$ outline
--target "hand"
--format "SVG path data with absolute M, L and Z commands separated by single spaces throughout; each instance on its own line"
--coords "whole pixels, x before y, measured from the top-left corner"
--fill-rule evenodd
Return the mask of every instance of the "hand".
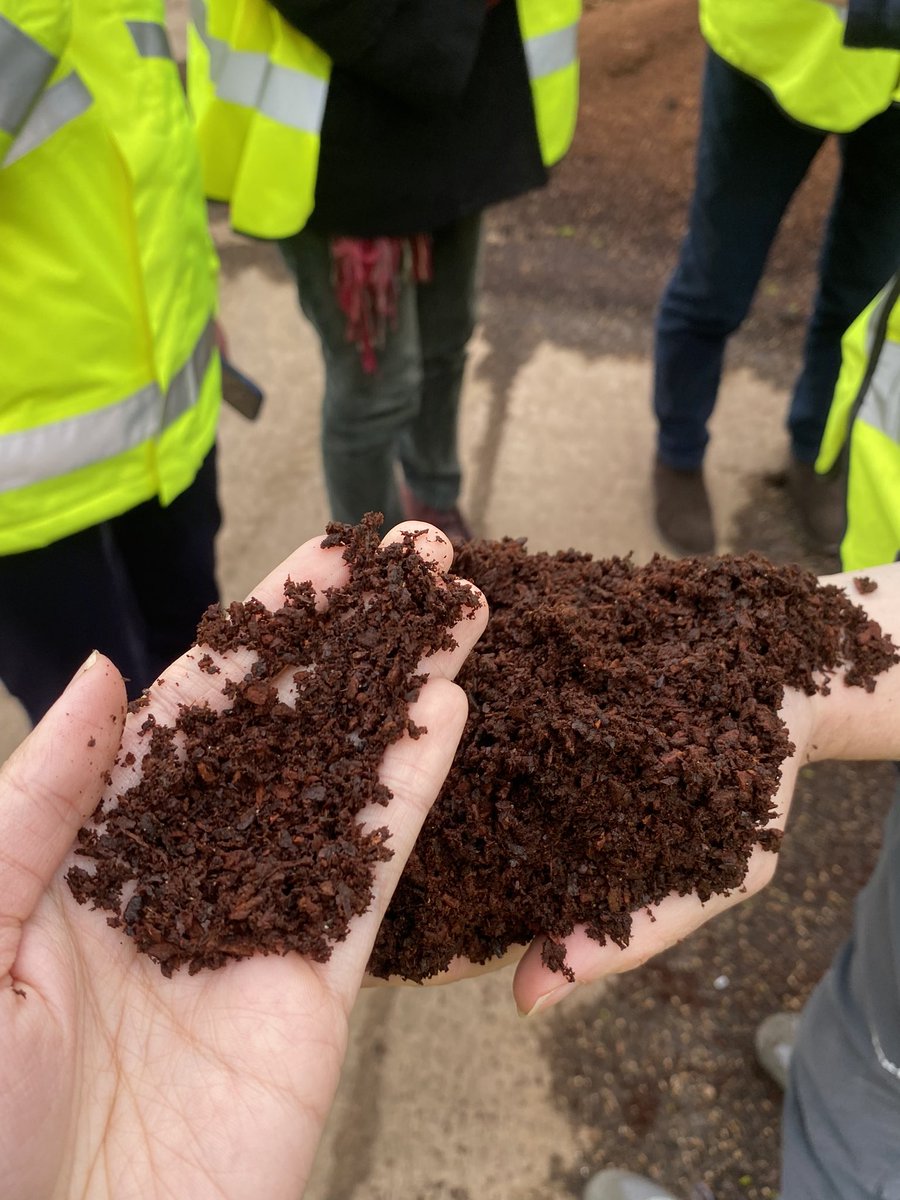
M 568 965 L 573 969 L 576 983 L 565 982 L 541 963 L 541 939 L 537 939 L 520 957 L 512 987 L 519 1010 L 528 1015 L 553 1006 L 582 984 L 636 968 L 656 954 L 677 943 L 714 916 L 761 890 L 774 877 L 778 856 L 758 848 L 751 855 L 743 887 L 727 896 L 714 896 L 705 904 L 695 895 L 671 895 L 649 913 L 635 912 L 630 942 L 624 950 L 610 943 L 602 947 L 579 928 L 565 941 Z M 895 759 L 900 757 L 900 731 L 895 716 L 900 698 L 900 664 L 878 677 L 874 693 L 844 686 L 839 676 L 832 680 L 830 694 L 809 697 L 794 690 L 786 691 L 781 713 L 796 751 L 782 764 L 782 780 L 775 799 L 777 814 L 770 826 L 784 829 L 800 766 L 825 759 Z M 850 573 L 820 580 L 843 587 L 897 643 L 900 639 L 900 563 L 863 571 L 878 584 L 877 590 L 861 598 L 854 590 Z
M 324 965 L 292 956 L 247 958 L 215 971 L 165 979 L 154 961 L 137 954 L 130 939 L 109 928 L 102 913 L 75 904 L 62 875 L 75 833 L 96 805 L 119 746 L 138 748 L 135 732 L 148 712 L 124 720 L 125 694 L 120 675 L 108 660 L 95 655 L 0 773 L 0 1195 L 45 1200 L 78 1197 L 153 1200 L 164 1197 L 298 1200 L 307 1178 L 344 1058 L 348 1018 L 380 920 L 422 822 L 448 769 L 467 715 L 465 695 L 450 681 L 485 624 L 486 607 L 457 627 L 458 650 L 428 658 L 423 666 L 431 675 L 410 713 L 428 735 L 395 743 L 385 756 L 380 776 L 394 797 L 375 819 L 391 829 L 394 857 L 376 871 L 374 904 Z M 301 547 L 253 593 L 269 606 L 279 604 L 284 578 L 312 579 L 321 593 L 346 578 L 340 549 L 321 550 L 318 538 Z M 199 700 L 210 688 L 210 679 L 186 656 L 166 673 L 166 688 L 152 689 L 150 711 L 167 722 L 166 699 L 177 681 L 180 701 Z M 450 545 L 428 532 L 419 538 L 419 552 L 449 567 Z
M 603 946 L 588 936 L 582 925 L 564 940 L 567 964 L 575 974 L 575 982 L 568 982 L 541 961 L 545 936 L 536 937 L 529 946 L 511 945 L 503 956 L 478 965 L 456 957 L 445 971 L 424 981 L 425 986 L 447 984 L 517 964 L 513 980 L 513 995 L 520 1014 L 529 1016 L 557 1004 L 580 986 L 608 975 L 632 970 L 680 940 L 714 916 L 764 887 L 773 878 L 778 855 L 757 848 L 750 858 L 743 888 L 726 896 L 715 896 L 705 903 L 695 894 L 684 896 L 674 894 L 654 908 L 652 917 L 644 910 L 634 913 L 630 942 L 624 950 L 610 942 Z M 787 694 L 780 714 L 787 724 L 797 751 L 782 767 L 782 781 L 775 801 L 779 815 L 769 826 L 783 829 L 799 767 L 811 759 L 809 752 L 812 702 L 804 695 L 793 690 Z M 394 976 L 390 981 L 366 978 L 366 986 L 396 985 L 406 982 Z
M 572 968 L 577 982 L 568 983 L 542 963 L 543 935 L 527 946 L 511 946 L 504 956 L 479 966 L 456 958 L 445 972 L 424 981 L 437 986 L 517 963 L 513 984 L 514 998 L 521 1014 L 532 1014 L 555 1005 L 582 984 L 635 968 L 684 938 L 714 916 L 762 889 L 773 878 L 779 860 L 776 854 L 757 848 L 750 858 L 742 889 L 702 902 L 697 895 L 671 895 L 653 909 L 652 917 L 645 911 L 634 913 L 631 940 L 624 950 L 612 943 L 602 946 L 579 928 L 565 940 L 567 964 Z M 900 704 L 900 664 L 878 678 L 874 693 L 844 686 L 839 676 L 833 679 L 830 694 L 809 697 L 793 690 L 786 691 L 781 713 L 796 751 L 782 765 L 782 779 L 775 801 L 777 815 L 770 827 L 784 829 L 799 768 L 809 762 L 827 759 L 900 759 L 900 727 L 893 716 Z M 900 563 L 867 570 L 863 573 L 878 583 L 878 589 L 862 598 L 866 612 L 900 643 Z M 854 601 L 861 601 L 849 573 L 820 580 L 843 587 Z

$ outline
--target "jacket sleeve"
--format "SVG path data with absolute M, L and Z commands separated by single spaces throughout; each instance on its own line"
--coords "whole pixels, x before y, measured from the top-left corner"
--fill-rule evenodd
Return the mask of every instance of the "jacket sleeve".
M 487 6 L 485 0 L 271 0 L 282 16 L 324 50 L 336 64 L 418 107 L 429 108 L 457 99 L 464 92 L 477 54 Z
M 69 0 L 39 0 L 33 3 L 22 0 L 0 0 L 0 121 L 0 165 L 22 128 L 55 69 L 69 37 L 71 14 Z
M 849 0 L 844 45 L 854 48 L 871 48 L 900 49 L 900 0 Z

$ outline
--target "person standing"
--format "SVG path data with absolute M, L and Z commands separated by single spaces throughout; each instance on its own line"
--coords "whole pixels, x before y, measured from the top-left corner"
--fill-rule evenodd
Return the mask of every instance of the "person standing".
M 563 156 L 574 133 L 578 83 L 576 39 L 581 0 L 411 0 L 378 5 L 352 0 L 336 10 L 315 0 L 252 0 L 237 17 L 223 0 L 198 4 L 190 45 L 188 78 L 210 198 L 229 201 L 233 228 L 254 236 L 278 239 L 297 282 L 301 306 L 320 336 L 325 365 L 322 441 L 325 478 L 333 518 L 354 523 L 367 511 L 382 511 L 388 528 L 404 517 L 434 522 L 456 539 L 469 534 L 458 507 L 461 475 L 457 452 L 457 419 L 467 345 L 473 329 L 480 226 L 484 208 L 545 184 L 547 166 Z
M 843 13 L 838 6 L 814 0 L 700 0 L 701 27 L 709 47 L 704 83 L 694 193 L 679 261 L 662 298 L 656 324 L 654 402 L 658 433 L 653 481 L 656 522 L 664 538 L 681 553 L 707 553 L 715 548 L 714 524 L 703 476 L 708 421 L 716 401 L 727 340 L 746 316 L 784 211 L 829 133 L 840 137 L 841 169 L 821 252 L 818 291 L 807 329 L 802 368 L 794 389 L 787 420 L 792 445 L 786 485 L 807 532 L 819 548 L 835 552 L 844 526 L 842 479 L 817 477 L 814 466 L 839 369 L 841 335 L 890 277 L 900 256 L 900 55 L 895 49 L 864 48 L 866 13 L 851 15 L 846 43 Z
M 100 648 L 118 664 L 135 695 L 192 642 L 199 617 L 218 598 L 213 543 L 219 524 L 214 446 L 221 390 L 214 326 L 217 265 L 207 226 L 196 148 L 176 65 L 169 50 L 162 0 L 101 3 L 97 0 L 0 0 L 0 678 L 36 723 L 92 648 Z

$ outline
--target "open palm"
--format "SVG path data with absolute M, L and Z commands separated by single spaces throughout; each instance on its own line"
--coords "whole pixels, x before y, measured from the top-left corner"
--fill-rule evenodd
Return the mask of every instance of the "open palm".
M 374 903 L 324 965 L 295 956 L 246 958 L 217 971 L 167 978 L 99 913 L 76 905 L 62 877 L 75 832 L 97 803 L 124 729 L 123 749 L 136 744 L 136 731 L 124 717 L 124 689 L 116 668 L 102 657 L 81 673 L 0 775 L 0 1195 L 32 1200 L 60 1197 L 214 1197 L 297 1200 L 306 1181 L 343 1061 L 348 1021 L 377 927 L 422 822 L 443 781 L 465 721 L 466 698 L 450 681 L 485 624 L 486 608 L 455 630 L 460 649 L 425 660 L 430 677 L 412 712 L 429 734 L 395 743 L 385 756 L 380 777 L 394 795 L 387 809 L 379 808 L 376 823 L 389 826 L 394 857 L 376 871 Z M 342 581 L 346 568 L 339 549 L 322 551 L 317 540 L 306 544 L 253 592 L 263 603 L 278 604 L 284 578 L 311 579 L 321 591 Z M 213 685 L 187 655 L 166 673 L 183 703 L 207 698 Z M 449 566 L 447 542 L 427 534 L 417 542 L 421 553 Z M 151 709 L 163 721 L 169 687 L 154 694 Z

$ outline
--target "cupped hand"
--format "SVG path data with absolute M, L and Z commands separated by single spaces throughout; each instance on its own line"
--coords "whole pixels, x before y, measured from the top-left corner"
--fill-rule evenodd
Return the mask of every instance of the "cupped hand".
M 718 894 L 703 902 L 695 892 L 685 895 L 671 894 L 652 908 L 634 912 L 629 943 L 623 949 L 611 942 L 601 945 L 589 936 L 581 925 L 565 940 L 567 965 L 574 973 L 574 982 L 565 981 L 541 962 L 542 939 L 535 940 L 519 960 L 513 982 L 514 997 L 520 1013 L 531 1015 L 552 1007 L 581 986 L 609 975 L 623 973 L 638 967 L 654 956 L 681 941 L 712 918 L 759 891 L 771 881 L 777 866 L 778 854 L 756 846 L 748 861 L 747 870 L 741 887 L 726 894 Z M 781 715 L 788 727 L 796 752 L 782 764 L 781 783 L 774 799 L 775 813 L 767 828 L 784 830 L 799 768 L 810 760 L 811 705 L 807 696 L 792 690 L 786 692 Z
M 669 896 L 650 911 L 635 912 L 630 943 L 623 950 L 611 943 L 601 946 L 580 928 L 565 940 L 567 962 L 575 975 L 575 983 L 565 982 L 541 962 L 542 939 L 536 940 L 520 957 L 512 985 L 517 1005 L 521 1013 L 532 1014 L 553 1006 L 583 984 L 639 967 L 647 960 L 679 942 L 710 919 L 761 890 L 771 881 L 778 864 L 778 854 L 757 847 L 751 856 L 742 886 L 726 895 L 716 895 L 703 903 L 696 894 Z M 785 829 L 799 769 L 808 763 L 828 759 L 891 759 L 900 755 L 900 731 L 894 714 L 900 701 L 900 664 L 878 677 L 874 691 L 845 686 L 840 673 L 830 681 L 830 691 L 809 696 L 788 688 L 780 712 L 795 751 L 783 762 L 771 828 Z M 877 585 L 874 591 L 861 597 L 854 584 L 854 572 L 820 578 L 820 583 L 841 586 L 855 603 L 861 601 L 868 614 L 900 644 L 900 563 L 868 569 L 863 573 Z
M 126 719 L 124 686 L 111 662 L 93 655 L 51 711 L 0 772 L 0 1195 L 35 1200 L 77 1197 L 153 1200 L 165 1197 L 296 1200 L 304 1187 L 344 1058 L 348 1019 L 382 915 L 425 816 L 445 777 L 466 718 L 466 697 L 451 681 L 488 618 L 484 605 L 454 629 L 459 649 L 424 659 L 429 678 L 410 714 L 429 733 L 395 743 L 385 755 L 380 776 L 394 797 L 374 819 L 391 830 L 393 857 L 376 871 L 373 903 L 324 965 L 294 955 L 246 958 L 213 972 L 164 978 L 155 962 L 136 953 L 130 939 L 108 926 L 102 913 L 75 903 L 63 878 L 76 832 L 97 804 L 105 782 L 119 748 L 139 750 L 137 732 L 148 711 Z M 264 604 L 279 605 L 285 576 L 312 580 L 321 593 L 347 578 L 341 548 L 322 550 L 316 539 L 305 544 L 253 591 Z M 183 657 L 166 674 L 166 688 L 151 689 L 150 711 L 162 722 L 172 719 L 167 696 L 189 703 L 222 688 L 196 666 L 196 655 Z M 418 535 L 418 552 L 448 568 L 453 551 L 433 529 Z M 230 669 L 239 678 L 244 669 L 237 654 Z
M 457 958 L 446 971 L 424 982 L 440 985 L 516 963 L 512 992 L 521 1013 L 533 1015 L 558 1003 L 582 985 L 635 968 L 680 941 L 713 917 L 763 889 L 777 870 L 778 854 L 757 847 L 751 856 L 742 886 L 726 895 L 715 895 L 704 903 L 696 894 L 669 896 L 650 910 L 635 912 L 629 944 L 623 949 L 610 942 L 602 946 L 579 927 L 565 940 L 566 962 L 575 976 L 574 984 L 551 970 L 542 962 L 543 935 L 527 946 L 511 946 L 505 956 L 479 966 Z M 795 750 L 783 764 L 771 828 L 785 828 L 799 768 L 809 762 L 826 759 L 897 759 L 900 755 L 900 728 L 894 715 L 900 705 L 900 664 L 877 678 L 874 692 L 844 686 L 840 674 L 831 680 L 830 693 L 810 696 L 791 690 L 786 691 L 781 712 Z M 821 579 L 820 583 L 841 586 L 856 603 L 861 601 L 868 614 L 900 644 L 900 563 L 865 570 L 864 574 L 878 586 L 862 597 L 854 584 L 854 573 L 845 573 Z
M 576 978 L 571 983 L 543 963 L 544 934 L 527 945 L 511 945 L 503 956 L 478 965 L 456 957 L 445 971 L 423 981 L 427 985 L 444 985 L 516 964 L 512 986 L 515 1003 L 521 1015 L 533 1015 L 558 1003 L 581 986 L 609 975 L 630 971 L 681 940 L 710 919 L 763 888 L 771 880 L 777 866 L 777 854 L 757 847 L 750 857 L 742 886 L 726 895 L 715 895 L 704 903 L 695 893 L 684 895 L 673 894 L 649 910 L 634 912 L 630 941 L 624 949 L 611 942 L 602 945 L 588 936 L 583 925 L 562 940 L 566 948 L 566 963 Z M 810 744 L 814 705 L 802 692 L 787 692 L 781 714 L 790 731 L 796 752 L 782 764 L 782 778 L 775 801 L 776 813 L 768 828 L 784 829 L 799 767 L 815 757 Z M 398 978 L 389 982 L 402 983 Z M 382 981 L 367 981 L 379 985 Z

